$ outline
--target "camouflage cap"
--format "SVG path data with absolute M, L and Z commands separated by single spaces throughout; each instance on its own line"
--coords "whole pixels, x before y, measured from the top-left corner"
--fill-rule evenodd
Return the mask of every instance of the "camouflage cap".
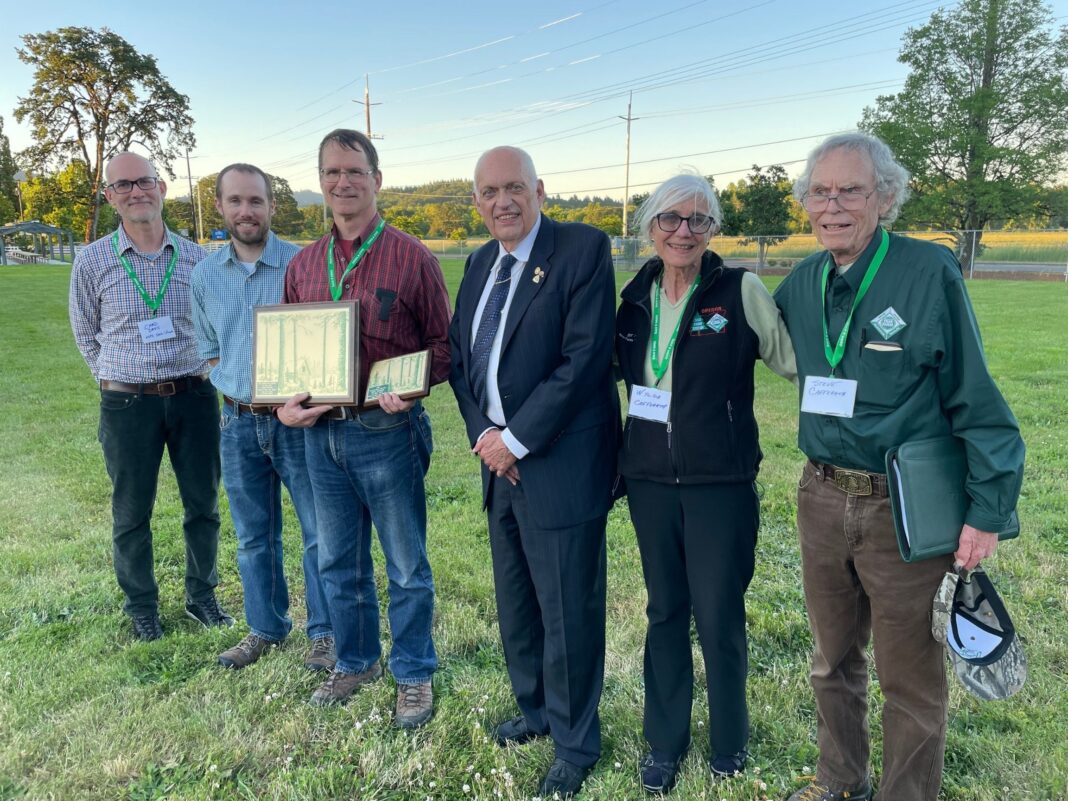
M 947 572 L 935 596 L 932 619 L 932 633 L 936 640 L 944 644 L 958 678 L 969 692 L 984 700 L 1004 699 L 1016 693 L 1025 683 L 1027 671 L 1026 658 L 1010 618 L 990 579 L 980 567 L 960 575 L 954 572 Z

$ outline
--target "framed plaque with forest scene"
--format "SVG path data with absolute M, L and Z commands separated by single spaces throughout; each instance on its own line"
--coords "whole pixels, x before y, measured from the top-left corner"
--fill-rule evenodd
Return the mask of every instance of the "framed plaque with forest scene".
M 374 362 L 370 369 L 365 396 L 365 405 L 380 405 L 379 397 L 388 392 L 394 393 L 404 400 L 428 396 L 430 391 L 429 381 L 431 361 L 431 351 L 428 349 Z
M 302 392 L 310 392 L 309 405 L 326 404 L 338 406 L 357 406 L 359 309 L 356 301 L 331 302 L 259 306 L 254 309 L 253 334 L 252 404 L 279 404 Z

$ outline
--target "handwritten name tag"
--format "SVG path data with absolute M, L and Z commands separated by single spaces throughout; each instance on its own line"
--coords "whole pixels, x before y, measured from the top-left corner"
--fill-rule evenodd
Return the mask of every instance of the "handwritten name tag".
M 138 324 L 141 337 L 144 343 L 150 343 L 172 339 L 176 336 L 172 320 L 170 316 L 163 316 L 141 321 Z
M 667 423 L 671 396 L 670 392 L 651 387 L 632 385 L 628 412 L 629 416 L 663 423 Z
M 857 384 L 856 380 L 807 376 L 805 382 L 801 402 L 801 411 L 810 413 L 849 418 L 853 416 Z

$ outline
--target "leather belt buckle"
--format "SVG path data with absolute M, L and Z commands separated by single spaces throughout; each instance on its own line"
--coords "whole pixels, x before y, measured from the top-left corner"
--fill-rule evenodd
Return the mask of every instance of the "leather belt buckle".
M 860 471 L 844 470 L 836 467 L 834 475 L 834 482 L 837 487 L 847 494 L 858 496 L 869 496 L 873 494 L 872 477 L 868 474 Z
M 177 385 L 175 381 L 162 382 L 164 383 L 157 384 L 157 388 L 159 396 L 172 396 L 177 394 Z

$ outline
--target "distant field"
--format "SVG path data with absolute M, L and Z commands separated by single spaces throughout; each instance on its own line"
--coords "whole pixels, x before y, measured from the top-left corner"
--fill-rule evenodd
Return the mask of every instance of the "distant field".
M 315 709 L 306 702 L 317 681 L 301 667 L 305 643 L 299 541 L 292 507 L 285 502 L 286 558 L 296 628 L 284 648 L 243 672 L 219 669 L 215 655 L 241 639 L 246 629 L 204 632 L 183 616 L 181 508 L 170 466 L 164 463 L 154 518 L 156 561 L 165 638 L 148 644 L 131 640 L 110 561 L 110 490 L 97 440 L 98 394 L 73 341 L 65 313 L 69 266 L 0 268 L 0 565 L 0 801 L 324 801 L 529 800 L 552 759 L 551 742 L 500 750 L 487 737 L 489 726 L 516 713 L 500 647 L 478 470 L 448 386 L 435 387 L 426 404 L 433 421 L 435 450 L 427 483 L 430 558 L 438 594 L 434 632 L 442 669 L 435 675 L 436 713 L 426 728 L 408 734 L 391 728 L 394 691 L 390 678 L 369 685 L 344 709 Z M 1023 638 L 1030 663 L 1028 684 L 1018 697 L 982 704 L 952 681 L 945 782 L 940 801 L 1064 801 L 1068 796 L 1068 333 L 1068 285 L 986 281 L 970 284 L 989 365 L 1020 421 L 1028 448 L 1019 540 L 1004 544 L 988 566 Z M 802 457 L 796 447 L 797 397 L 791 386 L 757 366 L 757 408 L 764 458 L 759 481 L 762 515 L 755 576 L 748 594 L 749 692 L 752 726 L 750 769 L 740 778 L 714 784 L 707 769 L 707 707 L 698 649 L 692 749 L 672 798 L 681 801 L 780 801 L 812 772 L 815 760 L 813 701 L 807 678 L 811 641 L 806 621 L 794 522 L 794 498 Z M 610 513 L 608 531 L 608 642 L 602 714 L 605 751 L 578 801 L 645 800 L 636 775 L 645 747 L 641 732 L 644 593 L 640 561 L 624 501 Z M 233 529 L 223 497 L 219 598 L 240 619 L 242 599 Z M 463 259 L 445 258 L 443 264 L 451 298 L 460 282 Z M 872 716 L 873 768 L 881 770 L 881 730 Z M 381 550 L 374 549 L 378 587 L 386 587 Z M 883 701 L 877 684 L 872 687 L 873 710 Z
M 1027 232 L 995 231 L 984 233 L 981 240 L 983 251 L 978 257 L 979 262 L 1006 262 L 1068 264 L 1068 230 Z M 821 248 L 813 235 L 791 235 L 787 240 L 769 248 L 767 259 L 772 260 L 804 258 Z M 717 237 L 712 240 L 711 247 L 722 256 L 738 258 L 757 258 L 757 244 L 742 245 L 738 237 Z M 953 246 L 952 239 L 948 234 L 934 232 L 908 233 L 908 235 Z

